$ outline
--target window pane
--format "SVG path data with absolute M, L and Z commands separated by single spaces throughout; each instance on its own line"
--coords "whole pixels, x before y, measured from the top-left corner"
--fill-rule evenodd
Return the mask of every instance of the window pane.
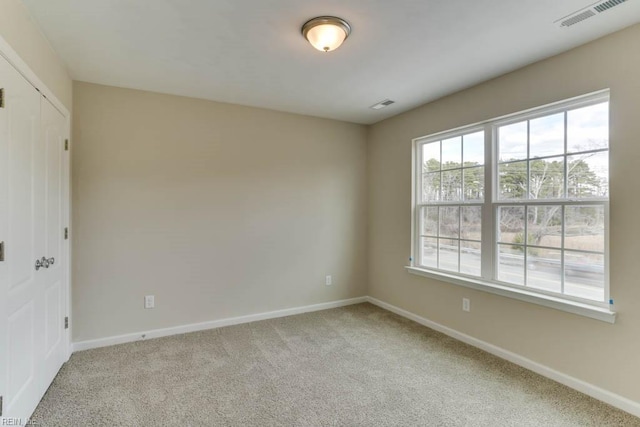
M 482 206 L 469 206 L 467 207 L 462 207 L 461 218 L 461 238 L 471 240 L 481 240 L 482 220 Z
M 481 276 L 481 244 L 477 242 L 460 241 L 460 272 L 466 274 L 477 276 Z
M 527 121 L 517 123 L 500 127 L 498 131 L 498 152 L 500 162 L 518 160 L 527 158 Z
M 531 245 L 553 247 L 561 248 L 562 244 L 562 206 L 529 206 L 527 209 L 528 222 L 527 231 L 527 244 Z
M 458 240 L 439 239 L 439 268 L 445 270 L 451 271 L 458 272 Z
M 525 208 L 522 206 L 508 206 L 499 208 L 499 230 L 498 241 L 502 243 L 508 243 L 525 244 L 524 231 L 524 214 Z
M 463 136 L 463 162 L 464 166 L 484 165 L 484 131 L 480 131 L 475 133 L 469 134 Z
M 442 171 L 442 201 L 457 201 L 461 200 L 462 186 L 462 170 L 453 170 L 449 171 Z
M 422 246 L 422 254 L 421 265 L 425 267 L 437 268 L 437 239 L 433 238 L 421 238 Z
M 500 164 L 498 166 L 498 198 L 502 200 L 507 199 L 525 199 L 527 191 L 527 164 L 525 160 L 524 162 L 519 162 Z
M 531 120 L 530 123 L 530 158 L 541 157 L 564 154 L 564 112 L 556 114 Z
M 460 208 L 456 206 L 448 206 L 446 207 L 440 207 L 440 231 L 439 236 L 442 237 L 459 238 L 459 212 Z
M 576 152 L 585 151 L 603 148 L 608 148 L 609 138 L 609 102 L 599 104 L 569 111 L 567 114 L 567 134 L 568 152 Z
M 453 138 L 447 139 L 442 141 L 442 169 L 448 169 L 459 168 L 461 167 L 462 147 L 462 138 L 461 136 Z
M 604 256 L 565 251 L 565 294 L 577 297 L 599 301 L 604 301 Z
M 568 189 L 569 197 L 585 198 L 602 197 L 608 197 L 608 164 L 609 156 L 608 152 L 594 153 L 570 156 L 567 158 L 568 170 Z
M 432 143 L 425 144 L 421 147 L 423 147 L 423 172 L 429 172 L 436 171 L 440 170 L 440 142 L 434 142 Z
M 538 248 L 527 248 L 527 286 L 553 292 L 562 292 L 561 257 L 561 251 Z
M 567 206 L 565 209 L 565 248 L 572 249 L 601 252 L 604 253 L 605 242 L 604 235 L 604 206 Z
M 439 171 L 434 173 L 429 173 L 423 174 L 422 185 L 422 193 L 423 201 L 436 201 L 440 199 L 440 187 L 441 175 Z
M 422 229 L 421 234 L 431 236 L 437 237 L 439 216 L 438 211 L 438 207 L 422 207 Z
M 498 273 L 497 276 L 498 280 L 515 284 L 524 285 L 524 246 L 499 245 Z
M 564 198 L 564 156 L 543 160 L 534 160 L 530 161 L 529 197 L 532 199 L 543 199 Z
M 484 166 L 476 167 L 463 170 L 464 186 L 464 199 L 468 201 L 483 201 L 484 197 Z

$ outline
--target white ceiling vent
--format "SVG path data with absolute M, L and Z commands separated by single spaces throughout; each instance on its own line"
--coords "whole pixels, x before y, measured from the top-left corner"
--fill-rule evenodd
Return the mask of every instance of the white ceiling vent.
M 560 24 L 561 27 L 569 27 L 585 20 L 596 15 L 591 9 L 587 10 L 572 16 L 562 21 Z
M 594 8 L 596 10 L 600 13 L 605 11 L 620 4 L 625 2 L 627 0 L 607 0 L 596 5 Z
M 371 109 L 378 110 L 386 107 L 396 102 L 388 99 L 386 99 L 374 105 L 370 106 Z
M 627 1 L 628 0 L 605 0 L 593 4 L 585 8 L 579 10 L 554 22 L 561 27 L 566 28 L 574 25 L 598 14 L 606 11 Z

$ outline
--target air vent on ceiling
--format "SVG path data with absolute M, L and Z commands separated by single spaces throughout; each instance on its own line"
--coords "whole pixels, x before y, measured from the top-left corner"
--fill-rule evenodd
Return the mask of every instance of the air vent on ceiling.
M 564 27 L 568 27 L 576 24 L 596 15 L 592 10 L 587 10 L 583 12 L 582 12 L 567 19 L 561 22 L 560 26 Z
M 371 109 L 378 110 L 386 107 L 396 102 L 388 99 L 385 100 L 380 102 L 370 107 Z
M 554 22 L 561 27 L 567 28 L 574 25 L 608 10 L 627 1 L 628 0 L 608 0 L 595 3 L 585 8 L 579 10 Z
M 627 0 L 607 0 L 595 6 L 594 5 L 594 9 L 601 13 L 626 1 Z

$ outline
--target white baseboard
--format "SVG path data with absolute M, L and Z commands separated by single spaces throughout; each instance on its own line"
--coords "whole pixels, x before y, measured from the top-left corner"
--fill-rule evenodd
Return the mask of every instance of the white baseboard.
M 568 375 L 509 351 L 447 327 L 420 316 L 372 297 L 366 297 L 367 301 L 379 307 L 404 317 L 449 336 L 455 339 L 481 349 L 498 357 L 504 359 L 555 381 L 631 414 L 640 417 L 640 403 L 636 402 L 624 397 Z
M 204 322 L 160 329 L 132 333 L 85 341 L 81 341 L 72 343 L 72 352 L 81 351 L 96 348 L 161 337 L 198 331 L 264 320 L 341 307 L 361 303 L 367 302 L 367 297 L 353 298 L 324 303 L 292 308 L 236 317 L 222 319 Z

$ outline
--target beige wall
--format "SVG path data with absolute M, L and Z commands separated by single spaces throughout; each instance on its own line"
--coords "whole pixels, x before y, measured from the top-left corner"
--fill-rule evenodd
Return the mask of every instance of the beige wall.
M 74 82 L 73 213 L 73 340 L 77 341 L 282 309 L 366 295 L 366 127 L 359 125 L 215 102 Z M 143 295 L 155 294 L 156 309 L 143 310 Z M 324 286 L 326 274 L 332 274 L 334 286 Z
M 29 14 L 27 9 L 20 0 L 0 0 L 0 36 L 4 38 L 42 81 L 70 111 L 71 110 L 72 94 L 72 81 L 67 72 L 66 68 Z
M 640 233 L 638 185 L 640 118 L 640 24 L 623 31 L 376 124 L 370 128 L 368 145 L 369 191 L 369 294 L 375 297 L 462 332 L 514 352 L 562 372 L 640 402 L 640 287 L 638 283 L 638 255 L 640 251 Z M 611 289 L 619 315 L 617 323 L 613 325 L 547 308 L 408 274 L 404 269 L 410 253 L 411 183 L 411 139 L 598 90 L 611 88 L 611 174 Z M 462 296 L 471 298 L 472 313 L 461 312 Z

